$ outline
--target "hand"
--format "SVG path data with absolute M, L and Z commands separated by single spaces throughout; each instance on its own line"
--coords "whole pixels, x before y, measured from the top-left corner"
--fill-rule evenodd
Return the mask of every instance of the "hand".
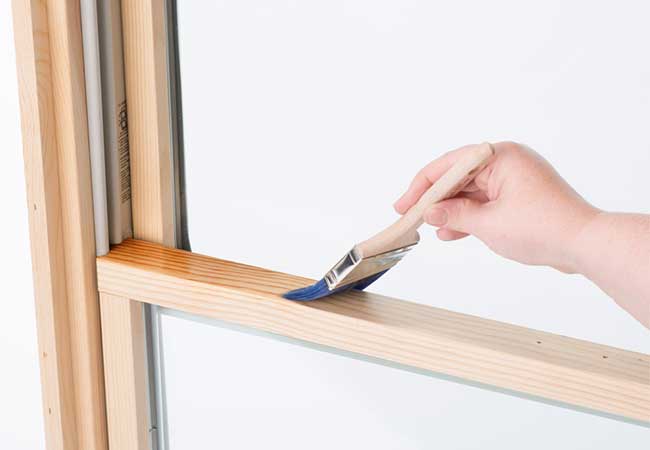
M 582 229 L 599 211 L 584 200 L 567 184 L 546 160 L 529 148 L 513 142 L 502 142 L 494 145 L 495 155 L 489 164 L 463 191 L 453 198 L 440 202 L 427 211 L 424 218 L 428 224 L 438 227 L 437 234 L 440 239 L 447 241 L 459 239 L 473 234 L 495 252 L 507 258 L 527 264 L 552 266 L 565 272 L 577 272 L 572 251 L 574 242 Z M 404 214 L 437 179 L 458 159 L 473 146 L 466 146 L 450 152 L 433 161 L 418 172 L 407 191 L 394 205 L 398 213 Z

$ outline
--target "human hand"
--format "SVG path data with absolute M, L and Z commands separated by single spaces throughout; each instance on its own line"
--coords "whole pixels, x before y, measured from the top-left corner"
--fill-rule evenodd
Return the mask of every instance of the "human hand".
M 577 272 L 572 251 L 574 242 L 582 229 L 599 211 L 589 204 L 568 185 L 546 160 L 529 148 L 513 142 L 494 143 L 495 155 L 490 162 L 464 190 L 453 198 L 438 203 L 429 209 L 423 218 L 431 225 L 438 227 L 437 234 L 441 240 L 452 241 L 473 234 L 495 252 L 507 258 L 527 264 L 552 266 L 565 272 Z M 398 213 L 403 214 L 416 203 L 422 194 L 460 158 L 474 146 L 465 146 L 444 155 L 430 163 L 418 172 L 407 191 L 394 205 Z

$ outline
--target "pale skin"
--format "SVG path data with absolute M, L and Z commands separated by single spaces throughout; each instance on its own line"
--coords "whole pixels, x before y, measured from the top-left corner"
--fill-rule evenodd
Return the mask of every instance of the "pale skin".
M 524 145 L 512 142 L 502 142 L 493 145 L 495 154 L 488 165 L 465 190 L 455 197 L 439 203 L 428 210 L 424 217 L 427 223 L 438 228 L 437 235 L 442 241 L 453 241 L 473 234 L 497 254 L 525 264 L 550 266 L 567 273 L 579 273 L 591 280 L 643 325 L 650 330 L 650 215 L 642 214 L 605 212 L 586 202 L 555 170 L 544 158 Z M 466 146 L 450 152 L 433 161 L 418 172 L 407 191 L 394 205 L 398 213 L 404 214 L 419 198 L 452 164 L 473 146 Z

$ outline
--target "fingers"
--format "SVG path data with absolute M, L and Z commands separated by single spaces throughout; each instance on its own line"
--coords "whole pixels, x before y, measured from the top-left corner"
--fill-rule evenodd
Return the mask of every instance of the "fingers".
M 447 153 L 423 167 L 415 176 L 406 192 L 395 202 L 394 207 L 398 213 L 403 214 L 415 204 L 426 190 L 442 176 L 446 172 L 450 169 L 453 164 L 464 156 L 470 151 L 475 149 L 478 145 L 468 145 Z M 479 176 L 480 180 L 473 181 L 462 190 L 465 192 L 472 192 L 484 190 L 487 186 L 487 178 L 490 172 L 485 168 Z
M 491 200 L 488 197 L 486 192 L 482 190 L 477 190 L 479 191 L 467 192 L 461 192 L 457 194 L 455 198 L 468 198 L 472 200 L 474 200 L 480 203 L 485 203 Z
M 480 190 L 479 186 L 476 184 L 474 180 L 473 180 L 469 183 L 463 188 L 461 192 L 475 192 Z
M 461 239 L 468 236 L 469 234 L 456 231 L 451 229 L 445 228 L 441 228 L 436 231 L 436 233 L 439 239 L 443 241 L 451 241 Z
M 452 151 L 429 163 L 416 174 L 407 190 L 394 204 L 394 208 L 399 214 L 403 214 L 415 204 L 424 192 L 448 170 L 459 157 L 456 151 Z
M 479 234 L 485 222 L 485 216 L 486 212 L 485 207 L 481 202 L 465 197 L 446 200 L 438 203 L 425 213 L 424 220 L 429 224 L 435 226 L 440 227 L 442 233 L 444 237 L 451 237 L 460 235 L 447 232 L 442 232 L 442 229 L 446 229 L 465 234 Z
M 479 173 L 473 181 L 472 184 L 479 190 L 486 192 L 488 192 L 489 180 L 492 174 L 494 167 L 494 159 L 493 162 L 490 164 Z

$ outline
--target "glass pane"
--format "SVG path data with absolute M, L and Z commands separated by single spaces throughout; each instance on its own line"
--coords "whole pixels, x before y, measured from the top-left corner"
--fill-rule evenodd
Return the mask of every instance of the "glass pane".
M 409 0 L 304 2 L 256 1 L 179 2 L 177 6 L 189 231 L 193 251 L 319 279 L 348 249 L 396 219 L 391 206 L 420 167 L 443 152 L 466 143 L 510 139 L 528 143 L 549 159 L 576 189 L 603 209 L 647 211 L 647 169 L 650 165 L 647 119 L 650 109 L 650 33 L 645 25 L 647 6 L 641 2 L 602 4 L 554 0 L 535 4 L 507 1 L 418 2 Z M 430 448 L 437 443 L 444 448 L 640 448 L 650 437 L 647 429 L 330 354 L 166 316 L 162 328 L 169 441 L 174 448 L 218 447 L 251 448 L 257 443 L 275 448 Z M 525 266 L 496 257 L 474 238 L 444 244 L 426 227 L 419 247 L 369 289 L 387 295 L 637 351 L 650 353 L 648 332 L 588 280 L 545 268 Z
M 304 347 L 289 339 L 280 340 L 264 333 L 249 334 L 244 330 L 219 323 L 165 310 L 161 318 L 165 372 L 168 441 L 170 449 L 222 448 L 227 449 L 281 448 L 286 449 L 428 449 L 435 448 L 484 449 L 489 448 L 536 449 L 565 448 L 575 450 L 614 449 L 646 449 L 650 430 L 640 427 L 467 386 Z

